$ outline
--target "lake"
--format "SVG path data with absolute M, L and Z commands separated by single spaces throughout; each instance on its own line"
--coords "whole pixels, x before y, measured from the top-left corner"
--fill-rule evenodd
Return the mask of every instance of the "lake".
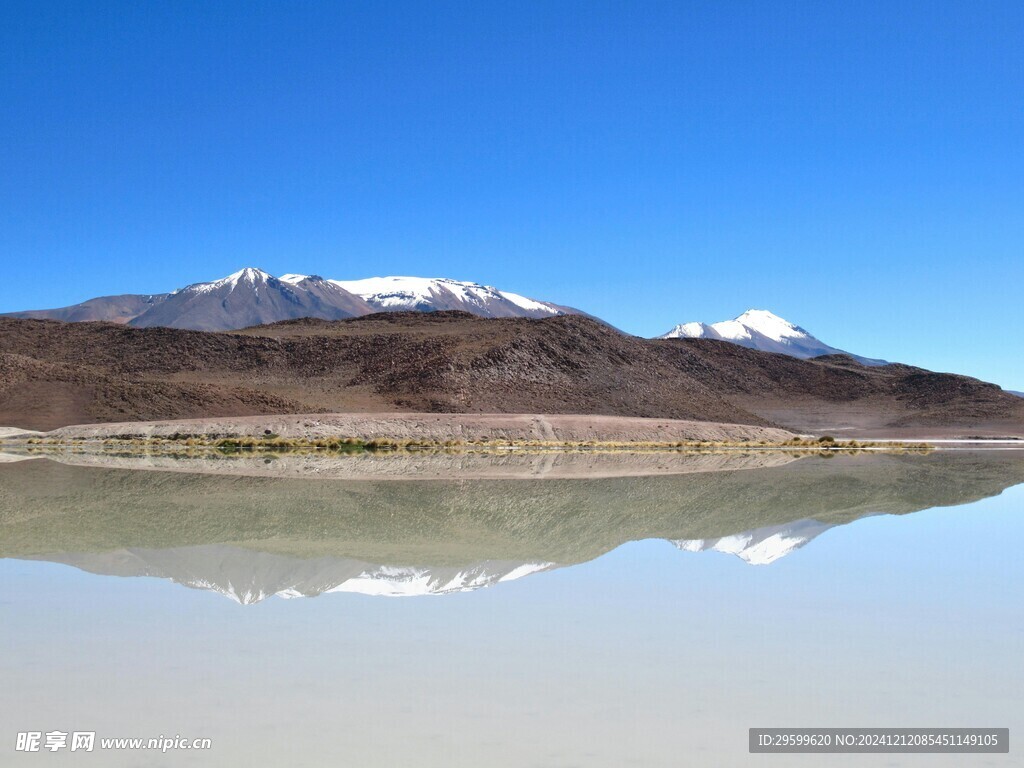
M 67 455 L 0 461 L 0 765 L 564 766 L 1023 765 L 1012 741 L 1024 725 L 1024 602 L 1019 594 L 1024 568 L 1024 450 L 789 456 L 771 452 L 718 455 L 513 455 L 152 457 Z M 1010 755 L 749 755 L 749 727 L 1009 726 Z M 18 732 L 96 732 L 95 750 L 15 751 Z M 102 750 L 99 738 L 209 738 L 209 750 Z

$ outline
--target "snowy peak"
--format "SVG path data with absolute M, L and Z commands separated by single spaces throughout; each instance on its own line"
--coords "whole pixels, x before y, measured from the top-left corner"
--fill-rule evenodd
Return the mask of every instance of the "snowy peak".
M 732 320 L 722 321 L 712 324 L 700 322 L 690 322 L 675 326 L 672 330 L 658 338 L 714 338 L 735 341 L 752 338 L 757 334 L 776 342 L 782 342 L 787 340 L 813 338 L 807 331 L 767 310 L 750 309 Z
M 219 284 L 226 284 L 234 286 L 242 282 L 247 282 L 251 284 L 255 284 L 264 283 L 275 279 L 272 275 L 260 269 L 251 267 L 246 267 L 216 282 Z
M 699 338 L 725 341 L 756 350 L 783 354 L 804 359 L 837 354 L 847 355 L 865 365 L 884 365 L 887 361 L 859 356 L 831 346 L 818 339 L 802 328 L 767 310 L 759 309 L 750 309 L 733 319 L 710 324 L 699 322 L 690 322 L 678 325 L 667 333 L 657 337 L 662 339 L 685 338 Z
M 702 322 L 691 322 L 675 326 L 672 330 L 659 338 L 706 338 L 721 339 L 722 337 L 713 326 Z
M 477 283 L 446 278 L 426 278 L 407 276 L 386 276 L 347 281 L 331 280 L 334 284 L 362 298 L 379 311 L 424 311 L 461 310 L 485 317 L 544 317 L 567 313 L 557 306 Z
M 767 310 L 751 309 L 738 316 L 733 322 L 758 332 L 776 341 L 798 338 L 810 338 L 810 334 L 801 328 Z
M 218 280 L 193 284 L 174 292 L 174 294 L 183 292 L 204 293 L 210 292 L 225 288 L 231 290 L 243 285 L 254 287 L 276 280 L 272 275 L 257 268 L 247 267 Z

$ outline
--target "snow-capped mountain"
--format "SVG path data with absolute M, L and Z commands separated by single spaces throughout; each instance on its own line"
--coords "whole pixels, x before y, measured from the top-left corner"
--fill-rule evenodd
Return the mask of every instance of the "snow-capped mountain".
M 761 351 L 779 353 L 805 359 L 834 354 L 848 355 L 864 365 L 885 365 L 886 361 L 853 354 L 826 344 L 802 328 L 766 310 L 750 309 L 734 319 L 711 324 L 693 322 L 677 325 L 667 333 L 657 337 L 662 339 L 683 338 L 702 338 L 720 340 Z
M 167 549 L 134 548 L 101 553 L 49 555 L 43 559 L 67 564 L 92 573 L 121 576 L 143 576 L 164 578 L 187 587 L 216 592 L 240 604 L 254 604 L 273 596 L 285 598 L 314 597 L 321 594 L 345 592 L 388 597 L 402 597 L 436 595 L 477 590 L 557 567 L 554 563 L 526 563 L 488 560 L 459 567 L 428 567 L 383 565 L 337 557 L 301 558 L 256 551 L 229 545 L 202 545 Z
M 193 284 L 166 294 L 99 297 L 70 307 L 9 313 L 13 317 L 78 321 L 100 321 L 117 322 L 139 327 L 161 326 L 199 330 L 228 330 L 298 318 L 341 319 L 388 311 L 421 311 L 461 310 L 483 317 L 523 317 L 536 318 L 567 314 L 581 314 L 576 310 L 475 283 L 444 278 L 378 277 L 359 280 L 333 280 L 314 275 L 286 274 L 279 278 L 257 268 L 246 268 L 218 280 Z
M 751 565 L 767 565 L 795 551 L 834 526 L 811 519 L 805 519 L 786 524 L 760 528 L 716 539 L 676 540 L 671 542 L 681 550 L 690 552 L 715 551 L 735 555 Z
M 229 330 L 289 319 L 309 317 L 331 320 L 354 317 L 374 311 L 366 302 L 330 282 L 317 277 L 308 277 L 298 283 L 288 283 L 258 269 L 246 268 L 219 280 L 191 285 L 168 294 L 165 299 L 128 321 L 130 325 L 141 327 L 159 326 L 208 330 Z

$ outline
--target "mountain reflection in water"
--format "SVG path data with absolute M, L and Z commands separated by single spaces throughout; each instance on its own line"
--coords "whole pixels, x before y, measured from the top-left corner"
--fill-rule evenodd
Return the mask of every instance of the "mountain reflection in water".
M 642 539 L 665 539 L 686 552 L 716 551 L 735 555 L 756 566 L 774 563 L 828 530 L 870 515 L 911 513 L 933 507 L 966 504 L 1024 482 L 1024 451 L 985 451 L 914 455 L 886 454 L 794 457 L 778 453 L 688 456 L 684 454 L 541 456 L 284 457 L 269 463 L 258 457 L 208 460 L 98 455 L 74 455 L 0 463 L 0 556 L 63 563 L 100 575 L 161 577 L 189 587 L 215 591 L 245 605 L 274 596 L 292 598 L 346 591 L 378 596 L 438 595 L 477 589 L 593 559 L 625 543 Z

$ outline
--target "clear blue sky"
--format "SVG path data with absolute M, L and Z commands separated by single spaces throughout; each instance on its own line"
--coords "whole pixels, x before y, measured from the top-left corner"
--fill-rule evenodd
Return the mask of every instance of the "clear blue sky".
M 27 2 L 6 1 L 0 11 L 0 311 L 63 305 L 101 294 L 163 291 L 249 266 L 343 278 L 402 273 L 469 279 L 584 308 L 631 332 L 653 336 L 682 321 L 727 319 L 750 307 L 769 308 L 833 344 L 856 352 L 968 373 L 1024 390 L 1024 3 L 562 2 Z

